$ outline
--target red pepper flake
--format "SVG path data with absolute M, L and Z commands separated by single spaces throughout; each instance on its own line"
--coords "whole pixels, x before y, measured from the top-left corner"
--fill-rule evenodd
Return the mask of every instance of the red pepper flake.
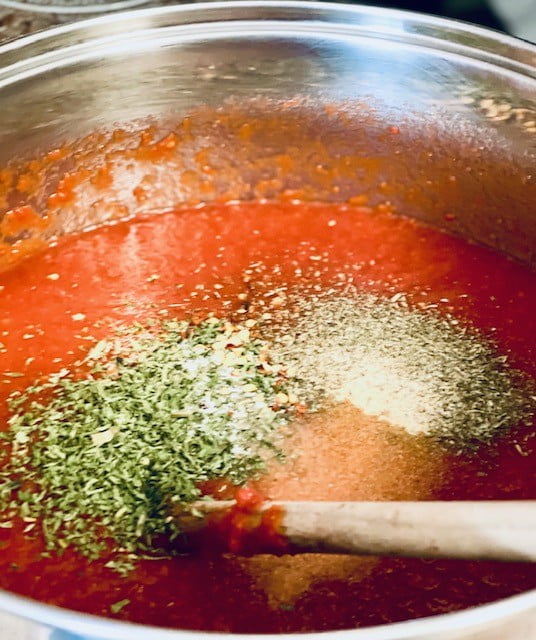
M 12 184 L 14 179 L 14 175 L 12 169 L 2 169 L 0 172 L 0 187 L 8 189 Z
M 24 230 L 31 229 L 41 229 L 47 226 L 48 220 L 38 215 L 31 205 L 23 205 L 7 212 L 4 216 L 0 224 L 0 235 L 5 236 L 14 236 Z
M 367 204 L 368 202 L 368 196 L 365 194 L 362 194 L 350 197 L 347 201 L 349 205 L 354 206 L 362 206 Z M 366 208 L 369 209 L 369 207 Z
M 238 132 L 238 137 L 243 141 L 249 141 L 251 137 L 252 133 L 252 127 L 250 123 L 246 122 L 247 123 L 242 124 Z
M 139 185 L 133 189 L 133 194 L 136 199 L 138 203 L 142 203 L 148 199 L 148 194 L 146 189 L 140 185 Z
M 50 209 L 55 209 L 59 208 L 63 205 L 74 200 L 74 188 L 77 184 L 77 180 L 73 174 L 66 174 L 58 183 L 56 192 L 49 197 L 47 203 Z
M 176 134 L 171 133 L 155 144 L 157 148 L 164 150 L 171 150 L 175 148 L 178 144 L 178 140 Z
M 67 156 L 67 149 L 63 148 L 57 148 L 52 150 L 46 154 L 45 159 L 45 163 L 51 163 L 61 159 Z
M 25 173 L 20 175 L 17 181 L 16 188 L 19 192 L 24 193 L 29 193 L 33 191 L 37 188 L 39 181 L 39 176 L 35 174 L 29 173 Z
M 90 182 L 99 189 L 105 189 L 111 186 L 113 182 L 113 177 L 111 173 L 111 167 L 108 163 L 98 168 L 93 176 L 91 177 Z

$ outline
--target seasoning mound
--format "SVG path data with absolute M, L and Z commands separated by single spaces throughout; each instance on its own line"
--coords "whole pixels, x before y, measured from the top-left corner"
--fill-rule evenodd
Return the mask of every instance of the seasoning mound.
M 200 496 L 200 483 L 224 479 L 238 485 L 265 472 L 270 459 L 282 456 L 283 427 L 297 414 L 329 409 L 348 400 L 363 411 L 415 434 L 424 433 L 464 450 L 489 441 L 500 431 L 531 417 L 528 396 L 516 374 L 486 340 L 461 328 L 454 319 L 410 309 L 400 295 L 389 300 L 353 291 L 349 295 L 300 295 L 257 319 L 250 318 L 234 324 L 210 316 L 200 322 L 167 322 L 121 330 L 116 339 L 95 344 L 77 371 L 64 370 L 10 398 L 9 431 L 0 435 L 4 442 L 0 462 L 0 526 L 9 527 L 17 516 L 24 520 L 27 534 L 41 529 L 49 550 L 72 546 L 91 559 L 111 551 L 110 567 L 122 571 L 130 567 L 122 555 L 156 550 L 182 533 L 172 513 L 171 504 L 192 502 Z
M 197 325 L 169 321 L 158 335 L 128 332 L 116 341 L 97 342 L 89 354 L 91 371 L 80 377 L 65 371 L 11 399 L 10 430 L 2 436 L 7 439 L 10 456 L 0 471 L 0 508 L 10 517 L 21 515 L 30 529 L 38 518 L 49 548 L 73 545 L 90 558 L 107 550 L 141 551 L 154 548 L 159 536 L 174 539 L 180 532 L 170 513 L 169 502 L 189 502 L 200 496 L 199 482 L 224 478 L 238 485 L 264 470 L 267 458 L 280 453 L 276 443 L 281 428 L 292 416 L 297 400 L 286 388 L 284 367 L 273 358 L 268 366 L 267 343 L 252 334 L 253 320 L 237 326 L 210 318 Z
M 424 433 L 463 449 L 490 442 L 500 431 L 531 419 L 532 413 L 528 395 L 519 374 L 508 366 L 506 357 L 497 353 L 489 341 L 460 327 L 456 319 L 410 309 L 403 296 L 397 294 L 391 299 L 382 299 L 369 294 L 356 294 L 350 297 L 327 298 L 298 298 L 278 320 L 285 329 L 277 328 L 272 336 L 275 344 L 272 350 L 278 359 L 287 363 L 301 384 L 322 397 L 321 404 L 349 401 L 369 415 L 381 418 L 413 434 Z

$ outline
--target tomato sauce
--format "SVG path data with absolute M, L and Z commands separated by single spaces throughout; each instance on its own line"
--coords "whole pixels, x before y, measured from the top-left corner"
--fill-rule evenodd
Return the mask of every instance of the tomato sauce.
M 291 545 L 284 535 L 283 522 L 285 511 L 281 505 L 267 505 L 264 496 L 253 486 L 234 487 L 223 481 L 219 482 L 228 490 L 228 494 L 232 501 L 233 505 L 206 515 L 203 519 L 203 526 L 197 531 L 192 532 L 189 537 L 189 543 L 199 552 L 213 555 L 228 552 L 238 555 L 247 556 L 261 552 L 269 554 L 290 554 L 292 550 Z M 207 494 L 220 498 L 222 491 Z
M 7 420 L 6 397 L 16 389 L 23 389 L 40 376 L 73 365 L 99 338 L 109 335 L 113 328 L 151 317 L 182 317 L 214 311 L 222 315 L 240 317 L 254 309 L 268 312 L 276 291 L 286 289 L 307 293 L 347 286 L 388 296 L 404 291 L 410 303 L 453 315 L 492 338 L 514 366 L 536 377 L 536 278 L 530 270 L 498 254 L 384 210 L 355 205 L 247 203 L 210 205 L 135 218 L 65 238 L 0 275 L 0 422 Z M 107 559 L 89 562 L 70 549 L 60 556 L 42 557 L 43 544 L 37 533 L 22 535 L 22 522 L 12 529 L 0 529 L 0 587 L 62 607 L 148 624 L 182 628 L 242 632 L 289 632 L 350 628 L 426 616 L 465 608 L 536 587 L 536 576 L 532 565 L 482 562 L 360 558 L 315 555 L 239 557 L 229 553 L 140 560 L 135 571 L 125 579 L 104 566 Z M 391 431 L 385 424 L 342 406 L 337 414 L 299 420 L 287 444 L 296 454 L 291 465 L 274 466 L 258 486 L 267 498 L 339 500 L 536 498 L 534 471 L 536 440 L 534 428 L 518 427 L 473 455 L 455 456 L 424 438 Z M 121 600 L 129 601 L 117 612 L 110 606 Z

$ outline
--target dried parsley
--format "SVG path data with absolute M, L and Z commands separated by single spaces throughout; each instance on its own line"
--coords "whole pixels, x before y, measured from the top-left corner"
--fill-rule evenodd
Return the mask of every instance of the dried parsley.
M 199 482 L 222 478 L 240 484 L 264 470 L 267 457 L 281 454 L 277 445 L 281 426 L 293 416 L 293 392 L 288 389 L 283 366 L 269 358 L 267 343 L 251 334 L 252 321 L 236 326 L 211 318 L 197 325 L 181 322 L 167 323 L 159 333 L 148 334 L 142 326 L 122 331 L 117 340 L 97 343 L 89 353 L 93 363 L 90 373 L 78 378 L 66 370 L 12 398 L 7 438 L 11 456 L 0 472 L 0 506 L 7 520 L 14 515 L 39 521 L 48 549 L 61 549 L 71 544 L 85 555 L 94 559 L 106 550 L 132 552 L 154 549 L 160 537 L 175 539 L 180 533 L 169 511 L 170 502 L 189 502 L 199 497 Z M 109 562 L 110 567 L 124 573 L 131 566 L 124 556 Z
M 119 601 L 118 601 L 110 605 L 110 609 L 111 613 L 115 614 L 119 613 L 122 609 L 130 604 L 130 600 L 128 599 L 124 599 Z

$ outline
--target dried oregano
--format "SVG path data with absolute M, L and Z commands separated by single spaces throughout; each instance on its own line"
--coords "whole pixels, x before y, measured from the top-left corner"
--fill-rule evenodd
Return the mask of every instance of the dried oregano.
M 530 422 L 534 412 L 534 401 L 521 374 L 510 367 L 506 356 L 499 353 L 491 342 L 476 332 L 461 327 L 459 321 L 447 315 L 418 311 L 409 308 L 403 295 L 398 293 L 390 300 L 367 294 L 327 299 L 301 297 L 280 314 L 280 324 L 271 334 L 273 355 L 292 368 L 302 385 L 324 395 L 324 403 L 349 401 L 369 415 L 374 415 L 413 434 L 423 433 L 460 450 L 467 450 L 490 442 L 499 433 L 522 422 Z

